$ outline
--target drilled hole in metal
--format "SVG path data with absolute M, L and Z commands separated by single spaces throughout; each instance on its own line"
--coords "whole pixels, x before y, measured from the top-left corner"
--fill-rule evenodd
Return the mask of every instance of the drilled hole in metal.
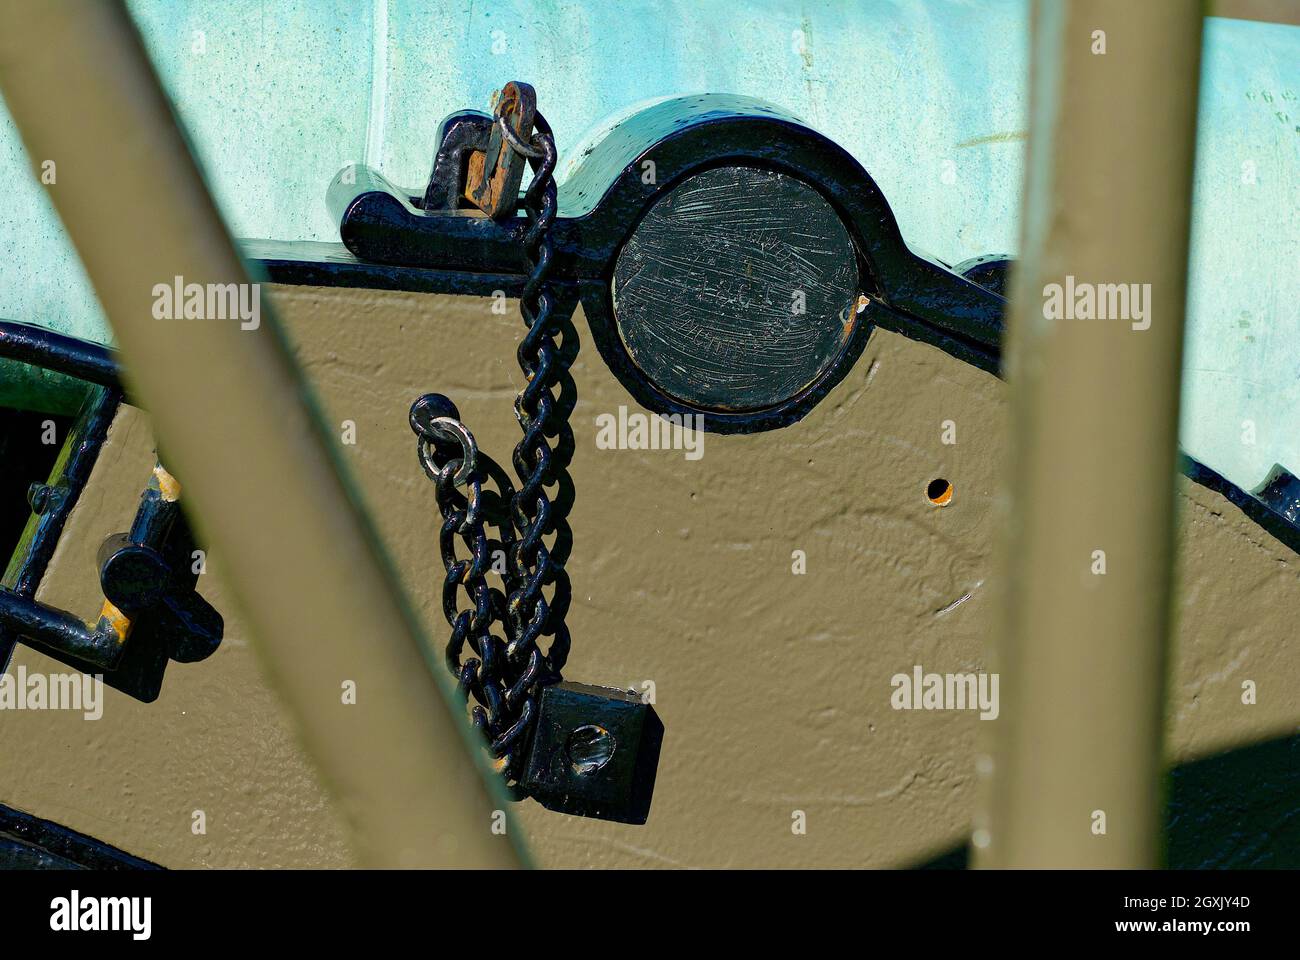
M 615 738 L 609 731 L 599 725 L 584 725 L 571 732 L 567 741 L 567 751 L 574 772 L 580 775 L 588 775 L 594 773 L 607 764 L 614 754 L 616 746 Z
M 930 503 L 936 506 L 945 506 L 950 503 L 953 495 L 953 485 L 947 480 L 943 478 L 936 478 L 929 483 L 926 490 L 926 494 Z

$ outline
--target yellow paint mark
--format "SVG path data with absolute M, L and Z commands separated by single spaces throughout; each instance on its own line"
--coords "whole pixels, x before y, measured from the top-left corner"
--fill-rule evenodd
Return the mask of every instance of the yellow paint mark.
M 993 143 L 1011 142 L 1027 140 L 1027 131 L 1010 131 L 973 138 L 957 144 L 957 148 L 962 148 Z
M 124 643 L 129 635 L 131 628 L 131 621 L 122 611 L 109 601 L 105 599 L 100 616 L 100 622 L 105 623 L 115 631 L 119 645 Z
M 160 492 L 164 501 L 174 502 L 179 499 L 181 491 L 181 485 L 160 463 L 154 467 L 153 473 L 158 482 Z

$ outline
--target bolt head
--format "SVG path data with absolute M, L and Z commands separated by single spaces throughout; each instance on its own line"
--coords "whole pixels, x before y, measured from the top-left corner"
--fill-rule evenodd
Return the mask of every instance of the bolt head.
M 580 775 L 589 775 L 601 770 L 612 758 L 617 746 L 613 735 L 605 728 L 595 724 L 585 724 L 572 731 L 568 736 L 567 749 L 570 763 L 574 772 Z
M 30 485 L 27 492 L 27 500 L 33 512 L 38 515 L 42 515 L 52 504 L 56 495 L 55 488 L 46 484 L 37 482 Z
M 538 717 L 529 754 L 521 780 L 525 791 L 546 808 L 572 814 L 627 823 L 645 823 L 649 814 L 664 728 L 651 705 L 632 692 L 565 681 L 543 688 Z
M 446 395 L 431 393 L 420 397 L 412 404 L 409 414 L 409 422 L 412 430 L 419 436 L 432 436 L 431 425 L 433 420 L 443 417 L 447 417 L 457 420 L 461 419 L 459 412 L 454 403 Z

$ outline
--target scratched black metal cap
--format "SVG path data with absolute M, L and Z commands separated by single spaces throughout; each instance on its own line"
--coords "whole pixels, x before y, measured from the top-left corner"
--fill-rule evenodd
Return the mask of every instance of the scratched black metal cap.
M 716 418 L 752 414 L 788 405 L 850 357 L 848 348 L 859 323 L 859 269 L 853 242 L 839 214 L 812 186 L 788 174 L 751 166 L 721 166 L 690 176 L 655 200 L 618 255 L 612 275 L 612 309 L 621 343 L 640 374 L 665 396 Z

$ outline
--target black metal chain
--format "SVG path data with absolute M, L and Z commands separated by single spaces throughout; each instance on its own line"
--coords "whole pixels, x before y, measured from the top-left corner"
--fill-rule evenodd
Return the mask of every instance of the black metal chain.
M 496 766 L 509 785 L 517 786 L 543 686 L 559 681 L 571 644 L 565 621 L 571 589 L 556 542 L 556 510 L 547 488 L 557 483 L 562 458 L 573 450 L 573 436 L 562 388 L 569 362 L 559 339 L 563 326 L 548 279 L 554 254 L 549 233 L 557 212 L 557 192 L 553 174 L 557 156 L 551 129 L 539 112 L 529 144 L 523 144 L 504 121 L 499 124 L 508 147 L 526 156 L 535 175 L 523 199 L 528 224 L 522 243 L 531 268 L 521 295 L 521 310 L 527 330 L 516 354 L 526 382 L 513 404 L 523 434 L 511 457 L 521 485 L 516 492 L 502 470 L 479 450 L 451 402 L 441 397 L 422 398 L 411 412 L 421 463 L 434 483 L 441 516 L 440 549 L 446 573 L 443 583 L 443 613 L 453 630 L 444 655 L 463 693 L 474 700 L 471 721 L 485 733 Z M 487 583 L 495 543 L 506 554 L 505 593 Z M 487 536 L 486 524 L 496 525 L 499 538 L 495 542 Z M 457 557 L 457 538 L 469 550 L 469 558 Z M 459 609 L 459 590 L 464 589 L 470 608 Z M 485 492 L 482 485 L 490 474 L 497 491 Z M 504 638 L 491 633 L 500 622 Z
M 556 479 L 554 469 L 555 450 L 573 448 L 573 435 L 566 410 L 555 393 L 568 365 L 557 338 L 561 331 L 553 293 L 548 281 L 553 255 L 550 232 L 557 211 L 557 190 L 553 175 L 557 157 L 552 132 L 544 117 L 538 112 L 532 146 L 542 155 L 529 157 L 535 175 L 524 197 L 528 228 L 522 243 L 531 268 L 519 302 L 527 330 L 517 350 L 517 361 L 526 381 L 514 404 L 515 414 L 523 434 L 513 453 L 513 466 L 521 485 L 512 502 L 512 515 L 518 540 L 510 557 L 515 586 L 507 604 L 514 635 L 507 656 L 528 659 L 528 673 L 539 681 L 529 698 L 528 709 L 535 709 L 536 691 L 542 685 L 558 681 L 571 644 L 564 618 L 569 600 L 569 582 L 562 566 L 544 540 L 555 532 L 552 501 L 546 489 Z M 551 637 L 546 655 L 541 654 L 537 641 Z M 542 592 L 553 586 L 550 603 Z M 556 438 L 555 448 L 548 442 L 548 435 Z

